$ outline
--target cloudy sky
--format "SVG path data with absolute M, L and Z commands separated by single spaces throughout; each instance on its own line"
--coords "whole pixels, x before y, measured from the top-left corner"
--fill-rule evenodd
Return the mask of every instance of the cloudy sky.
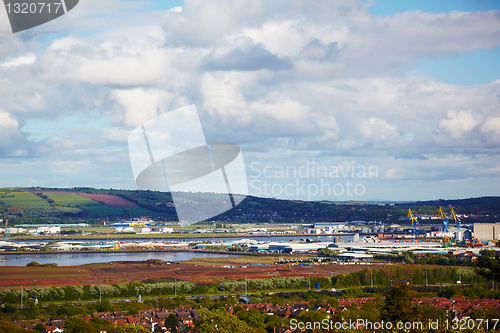
M 129 158 L 128 135 L 138 126 L 160 114 L 193 104 L 197 107 L 207 142 L 232 142 L 240 145 L 245 162 L 250 195 L 315 200 L 421 200 L 500 195 L 500 2 L 492 0 L 395 1 L 380 0 L 252 1 L 189 1 L 82 0 L 72 11 L 54 21 L 13 35 L 3 5 L 0 11 L 0 186 L 84 187 L 137 189 Z

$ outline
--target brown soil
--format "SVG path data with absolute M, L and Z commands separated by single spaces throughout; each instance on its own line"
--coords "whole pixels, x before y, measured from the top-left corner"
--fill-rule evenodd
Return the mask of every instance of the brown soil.
M 213 282 L 222 279 L 232 279 L 247 278 L 252 279 L 279 276 L 284 277 L 313 275 L 311 276 L 330 276 L 341 273 L 346 274 L 368 268 L 381 268 L 387 264 L 354 265 L 330 265 L 294 266 L 277 265 L 255 266 L 248 266 L 244 268 L 224 268 L 225 262 L 215 262 L 211 266 L 209 261 L 202 265 L 192 263 L 170 264 L 159 265 L 146 262 L 132 262 L 97 265 L 89 265 L 69 267 L 42 267 L 35 270 L 31 267 L 0 267 L 0 288 L 12 288 L 21 284 L 32 287 L 70 285 L 76 285 L 97 284 L 101 281 L 107 284 L 124 283 L 139 280 L 176 278 L 179 280 Z
M 133 202 L 118 196 L 105 194 L 92 194 L 88 193 L 78 192 L 77 194 L 81 195 L 82 196 L 96 201 L 101 202 L 110 207 L 132 207 L 137 206 L 137 204 Z

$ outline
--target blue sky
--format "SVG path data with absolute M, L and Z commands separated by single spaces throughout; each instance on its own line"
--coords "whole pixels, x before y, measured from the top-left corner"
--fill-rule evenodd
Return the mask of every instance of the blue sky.
M 56 20 L 21 33 L 9 34 L 5 13 L 0 11 L 0 186 L 89 186 L 101 188 L 137 188 L 129 159 L 128 136 L 136 128 L 156 116 L 189 105 L 196 105 L 207 141 L 230 141 L 242 147 L 250 194 L 293 199 L 322 200 L 418 200 L 498 195 L 500 131 L 500 2 L 496 1 L 272 1 L 155 1 L 87 0 Z
M 492 49 L 483 49 L 464 54 L 445 57 L 433 58 L 425 58 L 420 60 L 416 69 L 419 73 L 423 73 L 434 77 L 445 82 L 460 85 L 471 85 L 488 83 L 500 77 L 500 48 L 494 48 Z M 440 13 L 448 13 L 456 11 L 487 11 L 500 9 L 500 2 L 493 0 L 447 0 L 437 1 L 427 0 L 418 2 L 407 0 L 372 0 L 365 3 L 371 3 L 369 9 L 372 14 L 376 16 L 383 17 L 405 12 L 411 10 L 417 10 L 425 12 Z M 457 72 L 457 68 L 462 69 Z
M 495 0 L 441 0 L 437 1 L 429 0 L 414 1 L 410 0 L 369 0 L 365 2 L 373 5 L 370 6 L 370 11 L 373 15 L 380 16 L 387 16 L 411 10 L 419 10 L 424 12 L 445 13 L 449 13 L 453 11 L 487 11 L 496 9 L 500 9 L 500 3 Z

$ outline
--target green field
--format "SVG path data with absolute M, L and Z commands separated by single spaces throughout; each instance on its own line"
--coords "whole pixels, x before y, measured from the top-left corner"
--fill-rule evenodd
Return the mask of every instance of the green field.
M 61 192 L 63 193 L 44 193 L 48 197 L 54 201 L 57 206 L 74 207 L 80 205 L 97 205 L 98 203 L 93 200 L 79 195 L 75 193 L 67 193 Z
M 84 208 L 89 211 L 89 217 L 103 217 L 111 215 L 116 215 L 120 216 L 121 215 L 126 216 L 130 215 L 135 216 L 151 216 L 155 215 L 157 216 L 166 215 L 161 213 L 156 213 L 142 207 L 137 206 L 135 207 L 110 207 L 103 204 L 87 206 Z
M 66 212 L 64 213 L 69 213 L 76 214 L 81 212 L 83 211 L 79 208 L 75 207 L 57 206 L 53 206 L 56 208 L 61 211 Z
M 34 194 L 29 192 L 20 192 L 8 191 L 10 192 L 4 191 L 5 192 L 0 191 L 0 201 L 6 202 L 4 203 L 11 206 L 22 206 L 28 208 L 51 208 L 50 204 L 45 200 L 40 198 Z

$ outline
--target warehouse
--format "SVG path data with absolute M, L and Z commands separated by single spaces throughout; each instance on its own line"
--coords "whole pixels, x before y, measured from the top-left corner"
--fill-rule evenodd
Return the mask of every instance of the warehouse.
M 340 253 L 342 254 L 338 254 L 337 257 L 339 260 L 348 261 L 370 261 L 373 259 L 373 255 L 357 253 Z
M 324 242 L 322 243 L 309 243 L 305 244 L 297 243 L 278 243 L 270 244 L 269 249 L 270 252 L 281 252 L 286 253 L 305 252 L 309 252 L 316 251 L 319 249 L 326 248 L 332 243 L 328 242 Z
M 474 223 L 473 228 L 474 233 L 474 237 L 478 239 L 480 241 L 485 241 L 496 240 L 500 239 L 500 223 Z
M 328 247 L 338 249 L 344 249 L 348 251 L 355 252 L 380 253 L 394 253 L 408 251 L 420 251 L 437 250 L 442 249 L 441 243 L 433 242 L 383 242 L 375 243 L 353 242 L 349 242 L 345 243 L 333 243 Z

